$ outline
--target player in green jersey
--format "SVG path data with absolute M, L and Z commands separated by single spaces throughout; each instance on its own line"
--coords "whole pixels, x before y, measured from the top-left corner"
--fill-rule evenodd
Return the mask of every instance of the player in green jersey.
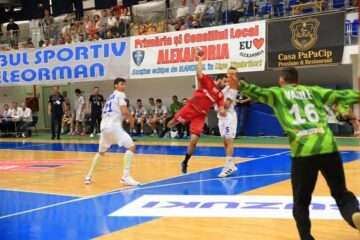
M 272 107 L 279 121 L 289 138 L 292 159 L 291 176 L 294 203 L 293 206 L 293 214 L 297 225 L 298 231 L 302 240 L 310 240 L 314 239 L 311 234 L 311 223 L 309 217 L 309 208 L 313 191 L 315 187 L 319 170 L 325 178 L 342 216 L 351 226 L 356 228 L 360 231 L 360 223 L 359 202 L 353 193 L 347 190 L 342 162 L 334 137 L 327 124 L 326 113 L 324 109 L 324 105 L 341 102 L 351 104 L 357 103 L 359 99 L 359 92 L 352 90 L 334 90 L 326 89 L 316 86 L 311 87 L 298 84 L 298 71 L 293 67 L 283 69 L 279 79 L 280 87 L 262 88 L 245 82 L 241 82 L 240 89 L 245 95 L 268 105 Z

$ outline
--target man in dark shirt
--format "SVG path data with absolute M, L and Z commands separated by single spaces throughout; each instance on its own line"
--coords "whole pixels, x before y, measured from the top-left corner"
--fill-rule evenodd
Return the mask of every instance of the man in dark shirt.
M 243 94 L 240 92 L 238 92 L 236 99 L 236 104 L 235 108 L 237 116 L 238 122 L 237 128 L 237 132 L 236 136 L 243 136 L 245 133 L 245 125 L 246 121 L 250 108 L 250 103 L 251 99 L 247 97 Z M 239 79 L 245 81 L 244 77 Z
M 18 36 L 19 27 L 18 24 L 15 23 L 13 18 L 11 17 L 9 20 L 9 22 L 7 26 L 7 30 L 8 32 L 12 32 L 15 36 Z
M 48 105 L 48 115 L 50 116 L 51 120 L 52 140 L 56 138 L 60 139 L 61 128 L 62 122 L 62 118 L 64 114 L 65 105 L 65 101 L 64 97 L 60 94 L 58 85 L 53 88 L 53 94 L 49 96 Z M 57 127 L 56 136 L 55 133 L 55 126 L 57 123 Z
M 99 93 L 99 88 L 94 86 L 93 90 L 93 94 L 89 97 L 88 105 L 87 109 L 91 111 L 91 123 L 89 133 L 90 133 L 90 137 L 92 138 L 94 137 L 94 133 L 100 133 L 100 127 L 103 105 L 105 101 L 104 97 L 100 94 Z M 97 129 L 95 132 L 95 124 L 97 124 Z

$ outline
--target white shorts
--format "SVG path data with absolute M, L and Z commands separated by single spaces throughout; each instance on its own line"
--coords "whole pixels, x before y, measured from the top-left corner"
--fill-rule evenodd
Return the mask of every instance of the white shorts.
M 221 137 L 225 138 L 226 139 L 233 139 L 236 137 L 237 125 L 237 116 L 235 111 L 230 111 L 232 112 L 227 112 L 227 116 L 224 118 L 219 117 L 218 125 Z
M 85 118 L 85 111 L 81 111 L 83 112 L 80 114 L 80 110 L 76 111 L 76 116 L 75 120 L 80 122 L 84 122 Z
M 133 140 L 131 138 L 124 129 L 120 127 L 117 128 L 111 127 L 107 128 L 105 128 L 101 130 L 100 140 L 99 145 L 99 152 L 105 152 L 112 146 L 110 145 L 116 144 L 120 147 L 124 147 L 127 149 L 133 146 L 134 146 Z

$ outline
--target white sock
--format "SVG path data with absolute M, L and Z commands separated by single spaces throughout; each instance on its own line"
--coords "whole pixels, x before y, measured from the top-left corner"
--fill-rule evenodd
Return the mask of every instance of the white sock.
M 94 157 L 92 161 L 92 164 L 90 170 L 88 174 L 88 178 L 89 176 L 90 178 L 93 173 L 98 163 L 101 159 L 102 158 L 100 154 L 98 152 Z
M 154 134 L 157 134 L 157 130 L 155 128 L 154 130 Z
M 127 150 L 124 155 L 124 166 L 123 173 L 124 177 L 126 177 L 130 175 L 130 169 L 132 160 L 134 156 L 134 152 Z
M 233 165 L 234 164 L 232 160 L 233 160 L 233 157 L 229 156 L 226 156 L 225 160 L 226 160 L 225 166 L 226 164 L 226 166 Z
M 141 129 L 141 133 L 144 133 L 144 131 L 145 130 Z

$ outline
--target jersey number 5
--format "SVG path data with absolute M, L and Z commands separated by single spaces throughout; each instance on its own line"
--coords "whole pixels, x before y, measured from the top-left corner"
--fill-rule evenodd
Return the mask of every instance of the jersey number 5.
M 315 109 L 315 105 L 313 104 L 309 104 L 305 105 L 304 111 L 306 116 L 306 118 L 304 118 L 301 116 L 300 109 L 298 104 L 294 104 L 290 110 L 289 112 L 290 114 L 295 116 L 295 120 L 293 122 L 294 125 L 300 125 L 305 123 L 308 121 L 314 123 L 315 123 L 319 122 L 320 118 L 316 110 Z
M 103 114 L 106 114 L 112 112 L 112 110 L 111 106 L 112 102 L 107 102 L 105 105 Z

